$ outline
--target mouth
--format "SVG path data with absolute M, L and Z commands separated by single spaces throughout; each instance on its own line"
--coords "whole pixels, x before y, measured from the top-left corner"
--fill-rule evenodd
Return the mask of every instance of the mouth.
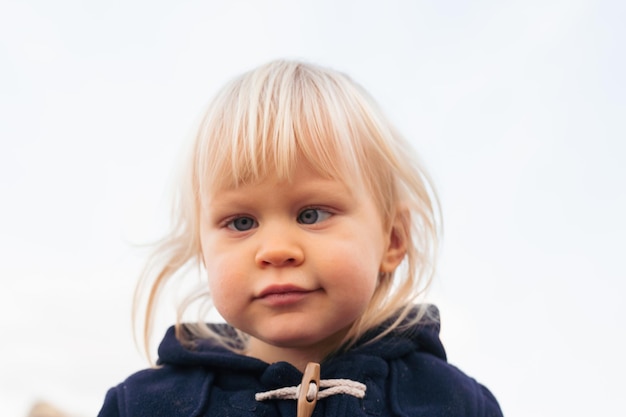
M 291 293 L 305 293 L 310 291 L 297 286 L 291 285 L 273 285 L 267 287 L 261 291 L 257 298 L 263 298 L 268 296 L 288 294 Z
M 314 291 L 291 285 L 274 285 L 266 288 L 255 298 L 263 303 L 274 307 L 285 306 L 297 303 L 301 301 Z

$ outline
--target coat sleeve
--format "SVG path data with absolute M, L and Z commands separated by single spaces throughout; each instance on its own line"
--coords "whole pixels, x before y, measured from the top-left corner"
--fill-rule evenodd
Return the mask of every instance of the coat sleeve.
M 481 385 L 485 398 L 486 403 L 485 408 L 485 415 L 490 416 L 498 417 L 502 417 L 503 413 L 498 402 L 492 393 L 485 387 Z
M 421 354 L 417 353 L 392 364 L 391 375 L 390 397 L 392 409 L 400 415 L 426 415 L 442 417 L 502 417 L 502 413 L 497 401 L 488 389 L 442 359 L 429 354 Z
M 214 376 L 201 368 L 175 368 L 166 366 L 162 368 L 148 369 L 132 375 L 122 383 L 108 391 L 103 405 L 98 417 L 170 417 L 174 416 L 187 417 L 200 415 L 207 404 L 208 397 Z
M 105 398 L 104 403 L 97 417 L 121 417 L 119 410 L 119 406 L 117 392 L 117 388 L 111 388 L 107 393 Z

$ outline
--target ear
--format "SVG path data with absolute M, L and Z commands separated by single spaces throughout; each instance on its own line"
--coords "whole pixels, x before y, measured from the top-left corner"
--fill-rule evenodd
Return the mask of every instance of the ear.
M 386 273 L 391 273 L 397 268 L 404 258 L 407 252 L 408 246 L 408 241 L 410 238 L 410 211 L 405 207 L 399 207 L 393 219 L 388 235 L 387 246 L 383 255 L 380 267 L 380 271 Z

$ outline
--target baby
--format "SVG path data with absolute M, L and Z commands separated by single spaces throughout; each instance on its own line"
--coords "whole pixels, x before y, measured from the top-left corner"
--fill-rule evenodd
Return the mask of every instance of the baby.
M 138 301 L 145 300 L 144 338 L 147 346 L 161 289 L 187 265 L 199 264 L 208 281 L 205 288 L 189 296 L 180 308 L 178 323 L 168 331 L 159 348 L 158 366 L 135 374 L 109 392 L 99 416 L 309 416 L 502 416 L 496 400 L 487 389 L 448 363 L 439 337 L 438 311 L 420 302 L 432 276 L 437 245 L 439 212 L 433 188 L 408 146 L 363 89 L 342 73 L 300 62 L 274 61 L 242 75 L 224 87 L 213 100 L 200 123 L 179 189 L 177 223 L 155 252 L 138 287 Z M 227 322 L 222 324 L 182 323 L 182 312 L 198 299 L 210 302 Z

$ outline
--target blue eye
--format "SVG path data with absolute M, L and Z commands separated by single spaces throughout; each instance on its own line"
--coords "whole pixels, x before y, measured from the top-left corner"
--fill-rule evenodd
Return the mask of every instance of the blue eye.
M 305 224 L 314 224 L 319 222 L 325 220 L 330 217 L 330 213 L 326 211 L 321 209 L 310 208 L 304 210 L 299 214 L 297 219 L 298 223 Z
M 242 231 L 247 231 L 251 229 L 256 226 L 256 221 L 249 217 L 239 217 L 232 220 L 227 223 L 227 227 L 232 230 L 239 231 L 244 232 Z

